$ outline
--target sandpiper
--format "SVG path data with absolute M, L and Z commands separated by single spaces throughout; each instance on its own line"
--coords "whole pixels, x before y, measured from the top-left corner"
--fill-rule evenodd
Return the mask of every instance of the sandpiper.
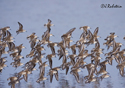
M 18 82 L 22 79 L 18 79 L 17 77 L 11 77 L 6 80 L 10 80 L 11 81 L 7 84 L 11 85 L 11 88 L 15 88 L 15 84 L 20 83 Z
M 59 71 L 50 69 L 48 74 L 46 75 L 50 75 L 50 81 L 52 84 L 53 76 L 54 74 L 56 79 L 58 82 L 58 72 Z
M 79 80 L 79 76 L 78 72 L 82 71 L 79 69 L 73 69 L 70 71 L 71 72 L 69 73 L 74 75 L 77 82 L 79 83 L 80 81 Z
M 51 31 L 50 27 L 55 25 L 50 23 L 53 22 L 49 19 L 48 18 L 48 23 L 47 23 L 43 25 L 48 27 L 46 28 L 50 31 L 49 32 Z
M 48 45 L 46 46 L 50 47 L 51 50 L 53 55 L 55 55 L 55 50 L 54 46 L 57 46 L 57 43 L 48 43 Z
M 45 67 L 49 66 L 45 63 L 48 61 L 46 61 L 39 66 L 40 72 L 40 74 L 44 76 L 45 72 Z
M 17 35 L 20 33 L 26 32 L 27 31 L 23 29 L 23 25 L 19 22 L 18 21 L 19 27 L 20 28 L 16 31 Z
M 105 78 L 111 77 L 107 74 L 102 74 L 104 75 L 100 76 L 101 81 Z
M 84 31 L 87 35 L 87 31 L 89 30 L 86 30 L 91 28 L 88 26 L 83 26 L 78 29 L 84 30 Z
M 42 75 L 44 74 L 40 74 L 40 76 L 37 80 L 37 81 L 35 82 L 40 83 L 40 81 L 43 81 L 47 79 L 47 78 Z
M 2 36 L 2 40 L 6 35 L 6 31 L 11 29 L 10 28 L 8 25 L 7 27 L 1 28 L 0 29 L 0 30 L 2 33 L 1 32 Z
M 0 64 L 0 71 L 1 73 L 5 66 L 6 68 L 7 66 L 5 63 L 5 62 L 1 63 Z
M 70 60 L 73 66 L 75 63 L 75 59 L 77 55 L 75 54 L 71 54 L 73 55 L 68 55 L 67 59 L 68 58 L 70 58 Z
M 76 54 L 76 44 L 72 44 L 74 45 L 70 46 L 71 49 L 73 54 Z

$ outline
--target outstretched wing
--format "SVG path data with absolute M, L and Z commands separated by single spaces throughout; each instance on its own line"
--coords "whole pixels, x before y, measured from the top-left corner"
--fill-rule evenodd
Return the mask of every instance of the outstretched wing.
M 66 34 L 72 34 L 72 32 L 77 28 L 73 28 L 69 30 Z
M 18 21 L 19 27 L 19 29 L 22 29 L 23 27 L 23 25 L 19 22 Z
M 93 35 L 96 36 L 97 36 L 99 28 L 98 26 L 95 30 Z

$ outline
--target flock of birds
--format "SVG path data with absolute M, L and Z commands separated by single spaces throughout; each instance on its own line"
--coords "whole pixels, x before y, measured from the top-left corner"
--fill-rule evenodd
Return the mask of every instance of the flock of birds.
M 59 80 L 58 75 L 58 71 L 61 70 L 65 70 L 66 76 L 70 69 L 70 74 L 74 75 L 75 78 L 78 83 L 80 82 L 79 77 L 79 72 L 83 69 L 87 69 L 88 73 L 84 78 L 86 83 L 102 80 L 111 76 L 109 74 L 106 70 L 106 65 L 108 64 L 112 65 L 112 62 L 115 58 L 115 61 L 119 64 L 116 66 L 119 71 L 121 76 L 124 76 L 125 58 L 125 49 L 122 50 L 120 49 L 123 44 L 115 41 L 115 38 L 118 37 L 115 33 L 110 33 L 110 35 L 105 38 L 105 43 L 102 44 L 107 46 L 107 49 L 112 48 L 110 52 L 106 53 L 103 52 L 104 49 L 101 49 L 100 46 L 98 39 L 101 36 L 98 36 L 99 27 L 97 27 L 93 34 L 89 29 L 91 28 L 88 26 L 84 26 L 79 28 L 84 31 L 83 32 L 80 36 L 79 40 L 72 45 L 70 45 L 71 40 L 73 31 L 77 28 L 74 28 L 71 29 L 66 33 L 61 36 L 62 40 L 63 41 L 57 42 L 52 42 L 50 41 L 50 37 L 54 35 L 50 34 L 51 30 L 51 26 L 53 26 L 52 21 L 48 18 L 48 23 L 43 25 L 47 27 L 47 29 L 42 36 L 41 40 L 38 39 L 38 36 L 33 33 L 31 35 L 27 36 L 27 40 L 28 39 L 30 44 L 31 50 L 26 56 L 26 58 L 33 58 L 24 64 L 20 62 L 22 58 L 23 60 L 25 57 L 21 55 L 22 49 L 25 48 L 22 43 L 18 46 L 15 45 L 14 42 L 12 35 L 9 31 L 11 27 L 5 27 L 0 29 L 0 71 L 2 74 L 2 70 L 8 66 L 5 64 L 7 60 L 5 59 L 8 57 L 2 57 L 3 54 L 9 54 L 12 59 L 15 62 L 10 63 L 13 67 L 18 68 L 18 67 L 23 65 L 23 70 L 19 72 L 14 76 L 7 79 L 11 81 L 8 84 L 12 87 L 10 88 L 15 88 L 15 84 L 19 83 L 23 78 L 27 83 L 28 79 L 28 75 L 32 73 L 32 71 L 37 70 L 35 67 L 37 63 L 38 64 L 39 64 L 40 73 L 39 74 L 39 78 L 35 81 L 38 83 L 47 79 L 45 76 L 45 68 L 48 66 L 50 68 L 48 73 L 47 76 L 49 75 L 50 77 L 50 82 L 52 82 L 54 76 L 57 81 Z M 60 63 L 60 66 L 54 67 L 53 66 L 53 62 L 52 58 L 56 57 L 57 56 L 58 56 L 60 61 L 62 58 L 62 63 Z M 20 28 L 16 31 L 17 35 L 21 33 L 26 32 L 27 31 L 23 29 L 23 25 L 19 22 L 18 21 L 19 27 Z M 44 45 L 47 45 L 48 48 L 50 48 L 52 53 L 45 56 L 45 53 L 42 53 L 43 50 L 45 50 Z M 91 48 L 91 53 L 88 53 L 87 47 L 92 44 L 95 46 L 92 50 Z M 101 62 L 100 60 L 103 59 L 99 56 L 103 53 L 106 57 L 105 60 Z M 90 63 L 86 63 L 85 61 L 86 57 L 92 61 Z M 44 62 L 41 61 L 44 57 L 48 60 Z M 56 45 L 59 48 L 56 52 L 55 50 Z M 71 51 L 69 55 L 69 51 L 65 49 L 70 49 L 72 52 Z M 78 49 L 78 56 L 76 53 L 76 49 Z M 6 46 L 8 49 L 8 51 L 5 51 Z M 49 65 L 45 64 L 49 61 Z

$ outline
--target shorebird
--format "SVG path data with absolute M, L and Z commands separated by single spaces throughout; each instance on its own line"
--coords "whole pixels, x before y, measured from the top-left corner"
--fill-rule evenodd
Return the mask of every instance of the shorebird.
M 0 29 L 0 30 L 2 33 L 1 32 L 2 36 L 2 40 L 6 35 L 6 31 L 11 29 L 10 28 L 8 25 L 7 27 L 1 28 Z
M 15 88 L 15 84 L 19 83 L 19 81 L 23 78 L 20 78 L 20 79 L 14 76 L 15 77 L 11 77 L 6 80 L 10 80 L 11 81 L 7 84 L 11 85 L 11 88 Z
M 74 75 L 77 82 L 79 83 L 80 81 L 79 80 L 79 76 L 78 72 L 82 71 L 81 70 L 77 68 L 76 69 L 72 69 L 70 72 L 70 74 L 73 74 Z
M 82 54 L 85 48 L 85 46 L 83 42 L 82 44 L 76 46 L 78 49 L 80 55 L 81 52 Z
M 27 31 L 23 29 L 23 25 L 19 22 L 18 21 L 19 27 L 20 28 L 16 31 L 17 35 L 20 33 L 26 32 Z
M 65 41 L 64 47 L 69 48 L 70 48 L 70 42 L 72 42 L 74 41 L 69 38 L 66 38 Z
M 44 26 L 46 26 L 50 33 L 51 30 L 50 27 L 55 25 L 50 23 L 53 22 L 49 19 L 48 18 L 48 23 L 44 24 Z
M 63 34 L 61 37 L 63 42 L 63 47 L 66 48 L 66 47 L 70 42 L 70 38 L 71 36 L 67 34 Z
M 31 49 L 33 49 L 38 41 L 39 41 L 39 39 L 35 38 L 30 41 L 30 45 Z
M 105 60 L 101 62 L 98 64 L 101 66 L 106 66 L 107 63 L 108 65 L 108 60 Z
M 100 76 L 101 81 L 105 78 L 111 77 L 107 74 L 102 74 L 104 75 Z
M 1 73 L 5 66 L 6 68 L 7 66 L 5 63 L 5 62 L 1 63 L 0 64 L 0 71 Z
M 39 44 L 44 44 L 44 45 L 48 43 L 52 43 L 52 42 L 47 40 L 45 36 L 42 40 L 39 40 Z M 48 37 L 47 36 L 47 38 L 48 38 Z
M 16 74 L 19 79 L 21 76 L 26 74 L 26 72 L 27 71 L 23 70 L 21 71 Z
M 31 71 L 31 72 L 38 69 L 35 68 L 37 62 L 38 64 L 39 60 L 36 58 L 38 57 L 35 57 L 31 59 L 31 60 L 26 63 L 24 63 L 26 64 L 22 67 L 29 70 L 27 71 Z
M 34 56 L 35 50 L 36 49 L 32 49 L 29 54 L 26 55 L 26 58 L 30 57 L 30 58 Z
M 1 53 L 0 57 L 2 54 L 7 54 L 9 53 L 5 51 L 5 48 L 8 47 L 6 42 L 2 42 L 2 44 L 0 44 L 0 55 Z
M 73 41 L 69 39 L 73 36 L 71 36 L 73 31 L 77 28 L 73 28 L 71 29 L 67 32 L 67 33 L 62 35 L 61 37 L 63 42 L 63 46 L 66 47 L 68 45 L 69 45 L 70 41 L 71 42 Z M 69 46 L 67 47 L 69 48 Z
M 118 64 L 121 64 L 121 57 L 117 54 L 112 55 L 114 56 L 115 60 Z
M 87 41 L 86 36 L 82 36 L 82 34 L 80 38 L 76 43 L 77 45 L 81 44 L 79 45 L 86 43 Z M 84 31 L 84 33 L 85 33 L 85 32 Z
M 40 58 L 42 54 L 43 55 L 45 55 L 40 52 L 46 49 L 42 46 L 35 48 L 35 55 L 39 54 L 38 55 Z
M 25 74 L 23 74 L 23 78 L 27 83 L 28 78 L 28 74 L 31 74 L 31 70 L 30 72 L 29 69 L 25 69 L 27 70 L 24 70 Z
M 62 43 L 59 43 L 58 42 L 57 47 L 60 47 L 61 53 L 64 55 L 66 55 L 66 50 Z
M 3 38 L 3 41 L 9 42 L 13 42 L 15 40 L 12 40 L 13 38 L 11 33 L 7 30 L 6 32 L 7 36 Z
M 56 67 L 49 69 L 52 70 L 58 70 L 56 71 L 60 70 L 61 67 L 59 66 L 60 67 Z
M 110 34 L 109 38 L 112 39 L 116 38 L 117 37 L 119 36 L 115 35 L 115 33 L 113 32 L 111 33 Z
M 102 74 L 107 74 L 108 72 L 106 70 L 106 66 L 104 64 L 103 67 L 102 65 L 100 69 L 97 73 L 97 75 Z
M 57 52 L 59 53 L 57 55 L 59 56 L 59 60 L 64 56 L 63 52 L 60 48 Z M 68 51 L 66 49 L 65 51 L 65 55 L 68 55 Z
M 125 41 L 125 36 L 123 38 Z
M 19 56 L 20 55 L 22 51 L 23 47 L 24 48 L 26 47 L 22 45 L 24 44 L 20 44 L 20 45 L 15 47 L 18 51 Z
M 103 43 L 103 45 L 107 45 L 109 50 L 110 46 L 112 46 L 112 44 L 114 48 L 114 44 L 116 46 L 116 43 L 114 39 L 119 36 L 113 34 L 116 34 L 114 33 L 110 33 L 110 36 L 107 36 L 105 40 L 107 40 L 107 42 Z M 116 47 L 115 46 L 115 50 L 117 47 L 119 46 Z M 113 50 L 114 50 L 114 49 L 113 48 Z
M 35 35 L 36 33 L 35 32 L 30 35 L 26 37 L 28 38 L 26 39 L 30 39 L 30 41 L 34 39 L 35 38 L 37 38 L 37 35 Z
M 89 77 L 91 75 L 96 71 L 95 64 L 91 63 L 85 65 L 81 68 L 87 68 L 88 73 Z
M 13 62 L 9 65 L 14 65 L 12 66 L 16 68 L 23 65 L 23 63 L 19 62 L 22 60 L 20 59 L 16 60 L 13 61 L 15 62 Z
M 121 63 L 116 66 L 117 68 L 118 70 L 119 68 L 120 75 L 123 76 L 124 76 L 124 72 L 125 62 L 123 62 Z
M 6 80 L 14 81 L 18 79 L 17 77 L 11 77 Z
M 19 44 L 21 45 L 15 47 L 18 49 L 26 48 L 22 45 L 24 44 Z
M 86 40 L 86 35 L 87 37 L 86 32 L 84 32 L 80 35 L 80 39 L 84 38 L 82 39 Z
M 40 71 L 40 75 L 43 75 L 44 77 L 45 71 L 45 67 L 49 66 L 45 63 L 48 61 L 46 61 L 39 66 Z
M 40 52 L 44 50 L 45 50 L 44 46 L 40 46 L 42 45 L 40 44 L 36 43 L 38 44 L 33 48 L 37 51 Z
M 20 55 L 17 56 L 12 59 L 14 60 L 18 60 L 22 58 L 24 59 L 24 57 Z
M 75 27 L 71 29 L 66 33 L 66 35 L 70 35 L 71 36 L 73 31 L 76 29 Z
M 19 55 L 19 53 L 17 52 L 13 52 L 15 53 L 11 53 L 10 56 L 14 58 L 15 57 Z
M 12 42 L 7 42 L 7 43 L 9 50 L 6 52 L 17 52 L 18 50 L 16 48 L 15 44 Z
M 47 75 L 47 76 L 50 75 L 50 81 L 52 84 L 53 76 L 54 74 L 56 79 L 58 82 L 58 70 L 54 70 L 50 69 L 48 74 Z
M 85 82 L 85 83 L 89 83 L 92 82 L 97 81 L 97 78 L 95 76 L 94 78 L 92 74 Z
M 0 63 L 3 63 L 7 61 L 8 60 L 4 59 L 8 57 L 0 57 Z
M 61 36 L 62 40 L 64 44 L 65 47 L 65 41 L 68 37 L 69 40 L 72 36 L 72 32 L 77 28 L 73 28 L 71 29 L 66 33 Z
M 125 50 L 125 49 L 122 50 L 117 52 L 118 55 L 119 53 L 119 56 L 123 59 L 124 58 Z
M 57 46 L 57 43 L 48 43 L 47 47 L 50 47 L 51 50 L 53 55 L 55 55 L 55 50 L 54 46 Z
M 70 46 L 71 49 L 73 54 L 76 54 L 76 44 L 72 44 L 74 45 Z
M 88 54 L 88 50 L 83 50 L 85 51 L 81 51 L 77 57 L 80 58 L 86 59 L 87 57 L 92 55 L 93 54 Z
M 42 40 L 40 41 L 44 40 L 49 41 L 50 37 L 55 35 L 49 33 L 51 32 L 48 30 L 46 30 L 42 36 Z M 51 29 L 51 28 L 50 27 L 50 29 Z
M 97 35 L 98 33 L 99 27 L 97 27 L 94 31 L 93 35 L 94 39 L 101 37 Z
M 92 49 L 91 52 L 95 53 L 96 52 L 102 54 L 103 54 L 103 50 L 105 50 L 100 48 L 100 44 L 97 38 L 94 40 L 96 41 L 95 46 L 96 47 Z
M 108 60 L 108 62 L 111 66 L 112 64 L 112 60 L 115 59 L 113 56 L 109 56 L 105 58 L 107 59 L 105 60 Z
M 66 69 L 66 76 L 69 70 L 69 66 L 71 65 L 71 62 L 68 62 L 61 65 L 62 66 L 62 70 Z
M 50 67 L 51 69 L 52 67 L 52 58 L 56 56 L 52 54 L 48 54 L 46 57 L 46 59 L 48 59 Z
M 83 64 L 83 60 L 82 62 L 83 58 L 77 58 L 77 59 L 75 63 L 71 68 L 72 69 L 83 67 L 81 65 Z
M 72 64 L 73 66 L 75 63 L 75 59 L 77 55 L 75 54 L 71 54 L 73 55 L 68 55 L 67 60 L 69 57 Z
M 87 34 L 88 30 L 86 30 L 91 28 L 88 26 L 83 26 L 78 29 L 84 30 L 84 31 L 86 34 L 87 36 L 88 32 Z
M 89 29 L 88 32 L 90 35 L 90 39 L 84 44 L 87 44 L 88 47 L 90 44 L 95 44 L 96 42 L 93 35 Z
M 51 44 L 50 37 L 55 35 L 48 33 L 46 39 L 46 40 L 49 44 L 50 42 Z
M 43 81 L 47 79 L 47 78 L 43 76 L 44 75 L 40 73 L 40 77 L 38 78 L 36 82 L 39 83 L 41 82 L 39 81 Z

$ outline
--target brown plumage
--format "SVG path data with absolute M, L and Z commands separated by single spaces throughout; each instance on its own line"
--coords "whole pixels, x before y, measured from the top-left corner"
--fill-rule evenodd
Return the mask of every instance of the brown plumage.
M 18 21 L 19 27 L 20 28 L 16 31 L 17 35 L 20 33 L 26 32 L 27 31 L 23 29 L 23 25 L 19 22 Z

